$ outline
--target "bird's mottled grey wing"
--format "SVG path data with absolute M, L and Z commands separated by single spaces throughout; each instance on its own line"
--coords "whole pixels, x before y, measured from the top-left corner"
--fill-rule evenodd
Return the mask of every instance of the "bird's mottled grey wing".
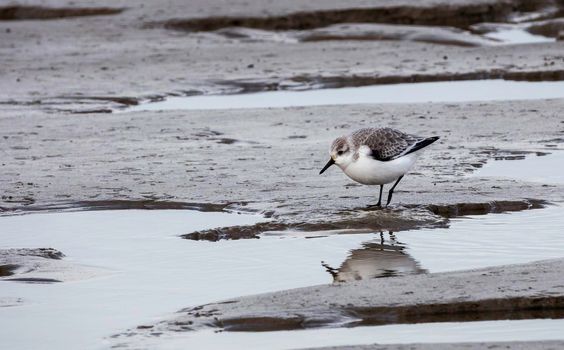
M 416 145 L 425 138 L 420 137 L 403 133 L 403 132 L 390 128 L 367 128 L 358 130 L 351 135 L 351 140 L 355 146 L 355 148 L 365 145 L 370 148 L 372 157 L 381 161 L 388 161 L 396 158 L 408 153 Z

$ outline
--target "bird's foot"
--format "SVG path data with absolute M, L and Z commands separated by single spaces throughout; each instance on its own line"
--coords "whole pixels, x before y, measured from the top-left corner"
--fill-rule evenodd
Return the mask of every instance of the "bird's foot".
M 373 210 L 377 209 L 381 209 L 383 208 L 380 202 L 374 205 L 370 205 L 366 208 Z

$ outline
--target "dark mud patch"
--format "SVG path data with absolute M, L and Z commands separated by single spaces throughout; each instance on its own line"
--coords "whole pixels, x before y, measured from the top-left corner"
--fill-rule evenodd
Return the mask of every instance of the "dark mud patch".
M 543 318 L 550 318 L 555 319 L 564 318 L 564 297 L 547 297 L 525 298 L 521 297 L 485 300 L 473 302 L 459 302 L 439 304 L 423 304 L 392 307 L 345 307 L 337 311 L 330 317 L 312 317 L 296 315 L 295 317 L 284 318 L 270 317 L 249 317 L 218 319 L 214 325 L 226 331 L 248 331 L 257 332 L 287 330 L 295 330 L 331 326 L 342 324 L 349 327 L 376 325 L 426 323 L 439 322 L 462 322 L 496 320 L 513 320 Z M 356 321 L 348 321 L 352 319 Z
M 147 26 L 152 27 L 164 27 L 169 29 L 193 32 L 198 31 L 212 31 L 228 27 L 244 27 L 271 30 L 304 30 L 323 27 L 341 23 L 379 23 L 413 25 L 446 26 L 465 28 L 475 23 L 486 22 L 506 22 L 514 12 L 536 9 L 544 7 L 545 1 L 528 2 L 524 1 L 505 1 L 476 4 L 467 3 L 455 4 L 441 4 L 433 6 L 394 6 L 375 8 L 359 8 L 290 13 L 285 15 L 266 17 L 216 17 L 185 19 L 175 19 L 160 23 L 153 23 Z
M 56 283 L 63 282 L 60 280 L 48 278 L 10 278 L 3 281 L 5 281 L 20 282 L 34 284 L 45 284 Z
M 355 76 L 323 77 L 299 76 L 292 78 L 293 81 L 310 85 L 321 85 L 327 88 L 352 87 L 382 84 L 416 83 L 423 82 L 457 81 L 474 80 L 499 79 L 517 81 L 557 81 L 564 80 L 564 70 L 542 71 L 521 71 L 517 72 L 494 69 L 494 70 L 463 73 L 425 74 L 415 74 L 407 76 L 400 75 L 380 76 Z
M 223 144 L 230 145 L 239 142 L 239 140 L 231 138 L 218 138 L 220 139 L 215 139 L 218 144 Z
M 3 265 L 0 265 L 0 277 L 10 276 L 14 274 L 14 271 L 20 266 L 13 264 L 7 264 Z
M 377 210 L 362 208 L 354 212 L 341 212 L 343 219 L 338 221 L 333 221 L 306 223 L 263 222 L 250 226 L 232 226 L 192 232 L 180 236 L 185 239 L 196 240 L 217 241 L 226 239 L 231 240 L 259 238 L 262 233 L 273 231 L 294 231 L 307 232 L 324 231 L 355 230 L 355 232 L 377 232 L 388 231 L 397 232 L 426 227 L 448 227 L 448 218 L 472 215 L 483 215 L 491 213 L 498 213 L 542 208 L 548 203 L 542 200 L 529 199 L 514 201 L 495 201 L 484 203 L 463 203 L 443 205 L 420 205 L 406 206 L 396 209 L 387 209 Z
M 124 8 L 90 7 L 74 8 L 75 7 L 57 8 L 53 7 L 31 6 L 22 6 L 14 5 L 12 6 L 0 6 L 0 20 L 46 20 L 67 18 L 88 16 L 109 15 L 119 14 L 125 10 Z
M 361 319 L 361 320 L 350 325 L 352 326 L 379 325 L 397 323 L 405 324 L 410 323 L 453 322 L 464 322 L 494 320 L 512 320 L 546 318 L 558 319 L 564 317 L 564 297 L 553 297 L 548 296 L 536 298 L 524 298 L 520 297 L 514 298 L 485 300 L 478 302 L 464 302 L 449 304 L 434 304 L 389 308 L 351 308 L 346 311 L 349 316 Z
M 65 99 L 81 101 L 96 101 L 111 102 L 119 104 L 125 106 L 130 106 L 137 105 L 141 102 L 137 97 L 121 96 L 61 96 L 60 99 Z
M 146 200 L 110 200 L 88 201 L 64 202 L 47 205 L 31 205 L 22 207 L 6 208 L 0 208 L 0 214 L 9 215 L 26 213 L 39 212 L 97 210 L 123 210 L 132 209 L 155 210 L 195 210 L 205 212 L 217 212 L 228 211 L 231 206 L 244 206 L 246 203 L 234 202 L 228 202 L 219 204 L 209 203 L 200 203 L 182 202 L 159 200 L 148 199 Z
M 15 248 L 13 249 L 4 249 L 0 250 L 0 260 L 4 257 L 11 256 L 31 256 L 49 259 L 59 260 L 66 256 L 58 250 L 51 248 Z
M 230 319 L 226 319 L 218 320 L 215 326 L 221 328 L 226 331 L 247 331 L 251 330 L 257 332 L 279 331 L 288 330 L 293 330 L 320 327 L 324 325 L 333 323 L 331 319 L 319 320 L 307 319 L 304 317 L 296 316 L 287 318 L 265 317 Z
M 428 226 L 445 226 L 447 222 L 439 221 L 434 217 L 423 215 L 414 212 L 412 217 L 405 216 L 401 210 L 395 211 L 368 212 L 363 215 L 357 215 L 337 221 L 327 222 L 299 223 L 291 224 L 287 223 L 271 222 L 260 223 L 250 226 L 233 226 L 193 232 L 180 236 L 183 238 L 193 240 L 217 241 L 226 239 L 231 240 L 259 238 L 261 233 L 276 231 L 292 231 L 309 232 L 324 231 L 355 230 L 355 232 L 391 231 L 395 232 L 408 230 Z M 344 217 L 352 213 L 344 213 Z
M 74 114 L 96 114 L 109 113 L 113 113 L 113 110 L 111 109 L 95 109 L 75 110 L 69 110 L 61 109 L 60 112 L 66 112 Z
M 225 81 L 216 80 L 211 82 L 218 87 L 222 94 L 235 94 L 287 90 L 305 90 L 327 88 L 359 87 L 373 85 L 434 82 L 501 79 L 512 81 L 528 81 L 532 82 L 543 81 L 564 81 L 564 70 L 559 69 L 542 71 L 509 71 L 501 69 L 495 69 L 461 73 L 422 74 L 400 75 L 370 76 L 362 75 L 321 76 L 300 75 L 285 79 L 278 78 L 256 79 L 244 79 Z
M 548 204 L 546 201 L 541 200 L 529 199 L 530 200 L 516 201 L 496 201 L 485 203 L 463 203 L 448 205 L 430 205 L 426 207 L 434 214 L 445 218 L 449 218 L 473 215 L 484 215 L 492 213 L 498 213 L 519 211 L 531 209 L 540 209 L 544 207 Z
M 534 24 L 528 27 L 526 30 L 533 34 L 556 38 L 560 40 L 564 39 L 564 18 L 557 18 L 559 19 L 549 20 L 538 24 Z

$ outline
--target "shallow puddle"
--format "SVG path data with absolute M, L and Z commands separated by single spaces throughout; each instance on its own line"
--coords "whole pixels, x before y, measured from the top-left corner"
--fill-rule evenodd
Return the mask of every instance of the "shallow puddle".
M 541 35 L 533 34 L 527 31 L 524 25 L 508 24 L 499 24 L 498 29 L 485 34 L 483 35 L 487 38 L 498 40 L 500 45 L 528 44 L 541 43 L 546 43 L 555 42 L 557 38 L 552 38 Z
M 110 341 L 107 336 L 141 324 L 150 324 L 182 308 L 240 296 L 331 282 L 336 275 L 342 280 L 381 277 L 414 273 L 438 272 L 524 262 L 564 256 L 564 238 L 561 234 L 563 207 L 550 208 L 453 220 L 451 228 L 400 232 L 396 234 L 337 234 L 311 239 L 298 235 L 287 237 L 265 235 L 258 240 L 207 242 L 184 240 L 177 235 L 195 230 L 217 226 L 251 224 L 263 219 L 257 216 L 177 210 L 126 210 L 54 213 L 1 217 L 2 237 L 0 248 L 53 247 L 66 254 L 65 262 L 75 263 L 78 271 L 82 264 L 105 271 L 101 276 L 77 281 L 47 284 L 30 284 L 5 281 L 1 283 L 0 300 L 22 299 L 21 303 L 11 307 L 0 308 L 0 338 L 7 349 L 31 349 L 40 341 L 44 349 L 65 348 L 95 349 L 107 346 Z M 210 347 L 216 340 L 214 333 L 209 333 Z M 353 340 L 343 333 L 344 341 Z
M 511 341 L 564 340 L 564 319 L 536 319 L 534 320 L 489 321 L 454 323 L 430 323 L 347 328 L 332 328 L 292 331 L 262 332 L 255 333 L 243 332 L 232 332 L 214 333 L 210 331 L 177 334 L 169 337 L 161 338 L 157 341 L 152 340 L 142 345 L 154 349 L 177 349 L 189 346 L 195 349 L 219 350 L 224 349 L 301 349 L 314 347 L 371 344 L 450 343 L 450 342 Z
M 547 184 L 560 184 L 564 183 L 564 151 L 556 151 L 552 153 L 539 155 L 531 154 L 524 156 L 524 159 L 514 160 L 493 160 L 488 162 L 484 166 L 473 173 L 472 176 L 481 177 L 499 177 L 534 182 L 539 182 Z
M 557 39 L 539 35 L 533 34 L 529 32 L 523 28 L 507 26 L 508 27 L 503 27 L 496 31 L 491 32 L 484 35 L 485 37 L 497 40 L 499 40 L 500 44 L 523 44 L 534 43 L 555 42 Z
M 300 91 L 275 91 L 246 94 L 195 96 L 183 97 L 169 97 L 163 101 L 151 103 L 143 103 L 123 111 L 127 112 L 170 110 L 186 110 L 252 108 L 273 108 L 303 106 L 354 104 L 399 103 L 454 102 L 546 99 L 564 97 L 564 82 L 536 82 L 493 80 L 475 80 L 465 81 L 393 84 L 346 88 L 337 88 Z

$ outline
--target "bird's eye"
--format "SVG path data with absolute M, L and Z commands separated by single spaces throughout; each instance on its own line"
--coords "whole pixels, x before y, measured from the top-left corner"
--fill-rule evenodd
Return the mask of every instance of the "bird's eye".
M 337 154 L 339 155 L 341 155 L 345 152 L 341 151 L 338 151 Z

